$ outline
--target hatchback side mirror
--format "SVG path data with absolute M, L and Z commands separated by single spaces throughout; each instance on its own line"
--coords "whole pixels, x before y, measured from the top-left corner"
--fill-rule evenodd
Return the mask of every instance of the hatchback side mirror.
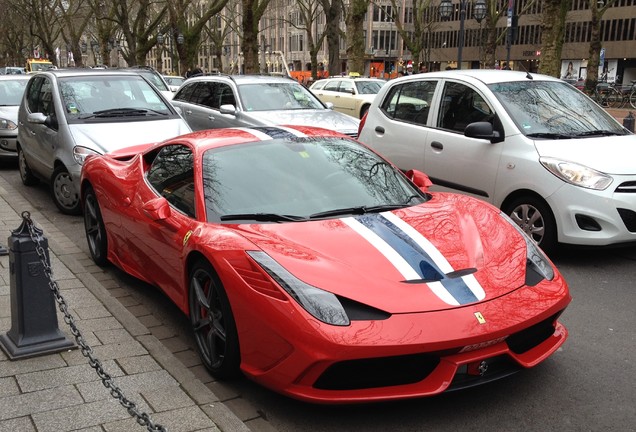
M 498 131 L 494 130 L 493 125 L 489 122 L 474 122 L 467 125 L 464 131 L 464 136 L 471 138 L 484 139 L 488 140 L 492 143 L 495 143 L 503 141 L 503 137 L 501 135 Z

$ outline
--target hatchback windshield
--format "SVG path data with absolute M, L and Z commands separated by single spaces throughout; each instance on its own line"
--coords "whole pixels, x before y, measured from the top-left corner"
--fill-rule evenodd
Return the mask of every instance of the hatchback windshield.
M 208 150 L 203 156 L 203 181 L 208 221 L 246 219 L 280 221 L 276 216 L 284 216 L 292 220 L 342 216 L 394 209 L 419 204 L 425 200 L 425 195 L 408 181 L 404 175 L 369 150 L 353 141 L 345 139 L 320 137 L 312 138 L 280 139 Z
M 171 110 L 158 95 L 157 91 L 141 77 L 137 75 L 111 76 L 77 76 L 60 78 L 60 90 L 67 118 L 69 122 L 120 116 L 141 116 L 156 117 L 171 114 Z
M 310 93 L 306 88 L 299 84 L 295 83 L 257 83 L 255 84 L 244 84 L 238 87 L 239 95 L 246 111 L 298 110 L 301 109 L 325 109 L 321 102 Z
M 489 86 L 498 99 L 504 106 L 523 134 L 529 137 L 540 138 L 570 138 L 601 135 L 621 135 L 629 133 L 600 107 L 576 88 L 564 82 L 548 81 L 528 81 L 496 83 Z

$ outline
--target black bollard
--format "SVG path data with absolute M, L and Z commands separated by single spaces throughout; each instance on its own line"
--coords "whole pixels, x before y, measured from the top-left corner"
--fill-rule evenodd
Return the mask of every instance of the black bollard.
M 34 242 L 29 232 L 28 218 L 24 217 L 21 226 L 10 235 L 8 240 L 10 264 L 11 329 L 5 334 L 0 334 L 0 346 L 11 360 L 63 351 L 74 347 L 74 343 L 65 336 L 59 329 L 55 305 L 55 300 L 47 279 L 44 266 L 36 250 L 37 243 L 43 248 L 47 265 L 50 265 L 47 240 L 43 235 L 42 231 L 34 226 L 32 229 L 36 237 Z

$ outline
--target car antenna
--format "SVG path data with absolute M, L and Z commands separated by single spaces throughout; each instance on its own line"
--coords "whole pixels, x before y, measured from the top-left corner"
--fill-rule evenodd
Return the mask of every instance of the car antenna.
M 526 78 L 529 79 L 533 80 L 533 76 L 530 73 L 525 67 L 521 61 L 520 63 L 519 63 L 521 67 L 526 73 Z

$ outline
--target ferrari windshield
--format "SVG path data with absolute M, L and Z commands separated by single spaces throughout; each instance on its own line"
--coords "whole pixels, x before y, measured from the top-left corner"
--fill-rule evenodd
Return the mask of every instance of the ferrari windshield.
M 139 75 L 95 75 L 64 77 L 60 79 L 60 90 L 65 110 L 69 123 L 117 117 L 130 117 L 161 118 L 171 114 L 171 110 L 158 94 L 157 90 Z
M 203 181 L 208 220 L 212 222 L 242 220 L 276 222 L 318 219 L 389 210 L 415 205 L 425 201 L 426 196 L 399 171 L 371 151 L 352 140 L 330 137 L 278 139 L 207 150 L 203 157 Z
M 503 105 L 524 135 L 534 138 L 561 139 L 603 135 L 623 135 L 628 132 L 604 110 L 580 91 L 568 83 L 556 81 L 541 81 L 527 80 L 521 81 L 498 83 L 490 85 L 492 91 Z
M 310 92 L 303 86 L 295 82 L 290 81 L 289 83 L 265 83 L 245 84 L 238 86 L 238 92 L 244 107 L 245 111 L 273 111 L 278 110 L 325 109 L 321 102 Z

